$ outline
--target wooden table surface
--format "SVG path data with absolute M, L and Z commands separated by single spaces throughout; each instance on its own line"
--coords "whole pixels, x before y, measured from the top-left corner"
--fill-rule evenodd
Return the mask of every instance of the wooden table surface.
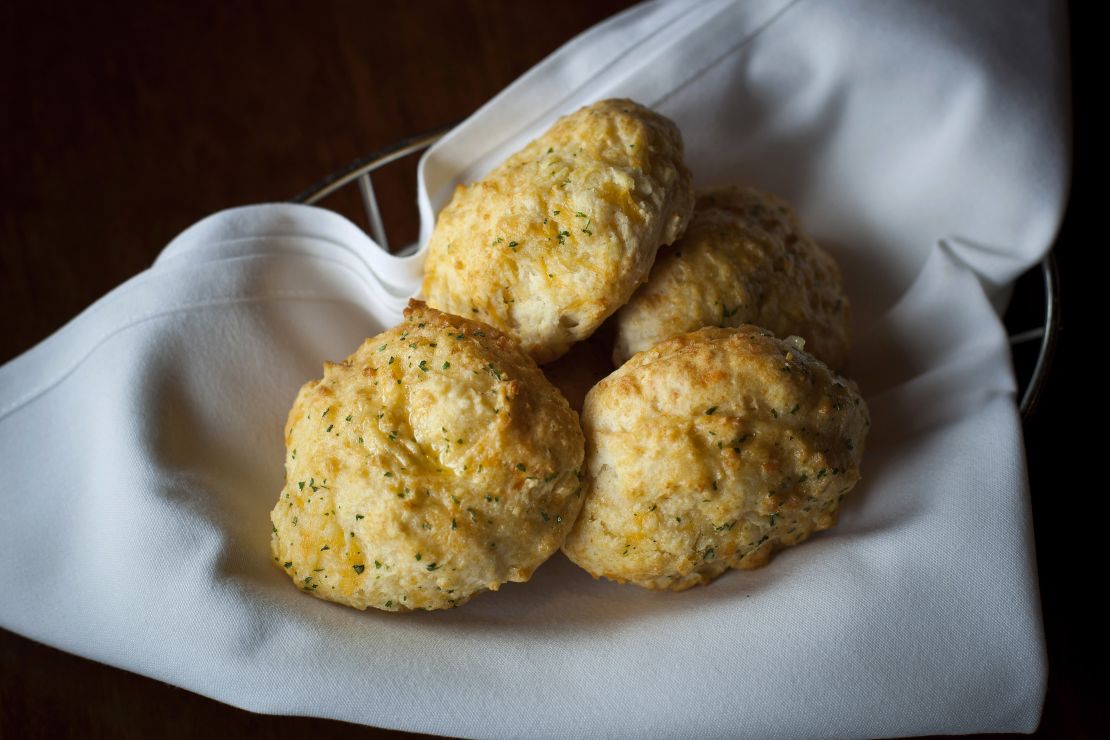
M 12 2 L 0 6 L 0 249 L 0 363 L 32 347 L 120 282 L 148 267 L 166 242 L 195 220 L 228 206 L 289 199 L 322 175 L 408 135 L 460 119 L 578 32 L 631 4 L 625 0 L 566 0 L 556 3 L 479 0 L 363 3 L 207 2 L 118 5 Z M 155 681 L 53 650 L 0 629 L 0 738 L 196 738 L 212 734 L 259 733 L 277 739 L 316 733 L 345 737 L 400 735 L 339 722 L 254 715 Z M 1039 737 L 1110 737 L 1101 700 L 1107 682 L 1090 657 L 1102 621 L 1091 615 L 1088 592 L 1072 588 L 1075 563 L 1089 546 L 1074 542 L 1075 510 L 1060 504 L 1057 471 L 1079 453 L 1058 442 L 1066 411 L 1082 401 L 1074 384 L 1061 381 L 1078 369 L 1075 322 L 1066 325 L 1054 372 L 1038 415 L 1027 429 L 1043 602 L 1050 659 L 1050 686 Z M 1065 313 L 1078 293 L 1068 266 L 1089 207 L 1086 105 L 1089 74 L 1076 64 L 1076 185 L 1058 252 L 1064 273 Z M 415 236 L 412 174 L 398 171 L 378 187 L 390 231 L 408 240 Z M 1091 11 L 1075 7 L 1075 48 L 1085 48 Z M 10 581 L 1 598 L 20 598 Z

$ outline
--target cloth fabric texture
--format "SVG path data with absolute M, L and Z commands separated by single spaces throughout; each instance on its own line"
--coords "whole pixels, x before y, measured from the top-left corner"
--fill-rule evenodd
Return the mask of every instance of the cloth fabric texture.
M 0 558 L 10 583 L 0 600 L 0 626 L 38 641 L 258 712 L 318 716 L 422 732 L 488 737 L 839 737 L 1033 730 L 1038 722 L 1047 678 L 1023 446 L 1007 339 L 999 317 L 1014 279 L 1046 254 L 1062 216 L 1070 171 L 1063 6 L 1051 3 L 707 1 L 639 5 L 575 38 L 492 100 L 425 154 L 418 174 L 423 244 L 455 184 L 475 179 L 565 113 L 604 97 L 631 97 L 677 121 L 697 185 L 748 183 L 775 192 L 794 204 L 809 232 L 839 259 L 853 306 L 855 345 L 848 368 L 870 404 L 873 420 L 861 483 L 846 499 L 839 525 L 755 571 L 728 573 L 706 588 L 664 594 L 594 580 L 557 554 L 526 584 L 512 584 L 450 612 L 400 614 L 354 611 L 301 593 L 271 561 L 269 512 L 283 483 L 283 420 L 300 385 L 398 319 L 406 300 L 419 286 L 421 256 L 392 258 L 346 219 L 322 209 L 280 203 L 215 213 L 175 238 L 151 268 L 111 292 L 37 347 L 0 368 L 0 454 L 5 472 Z

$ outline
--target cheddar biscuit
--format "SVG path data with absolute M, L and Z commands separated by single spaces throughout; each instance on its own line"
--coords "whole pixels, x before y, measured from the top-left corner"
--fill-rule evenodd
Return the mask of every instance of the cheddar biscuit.
M 615 316 L 616 332 L 614 363 L 618 364 L 670 336 L 708 326 L 734 326 L 752 324 L 764 327 L 779 336 L 797 335 L 805 339 L 807 350 L 834 368 L 840 368 L 846 359 L 849 345 L 849 307 L 836 261 L 804 233 L 793 210 L 783 200 L 750 187 L 720 187 L 698 191 L 694 213 L 684 237 L 660 253 L 649 280 Z
M 586 502 L 563 549 L 570 559 L 594 575 L 653 589 L 679 590 L 710 581 L 729 568 L 753 568 L 765 565 L 774 549 L 801 542 L 814 532 L 834 526 L 842 497 L 860 480 L 859 466 L 869 421 L 868 411 L 854 384 L 836 375 L 802 349 L 800 339 L 781 340 L 754 326 L 707 328 L 673 337 L 636 356 L 592 389 L 586 398 L 582 416 L 586 439 Z
M 561 545 L 581 506 L 580 477 L 584 442 L 576 414 L 515 341 L 487 325 L 442 313 L 413 301 L 402 324 L 367 341 L 343 362 L 325 364 L 323 378 L 302 386 L 285 425 L 286 481 L 271 515 L 273 559 L 299 587 L 318 597 L 356 607 L 398 610 L 450 608 L 507 581 L 523 581 Z
M 565 353 L 573 343 L 589 336 L 606 318 L 623 305 L 646 278 L 660 246 L 671 243 L 682 234 L 693 205 L 690 173 L 684 164 L 681 134 L 671 121 L 629 100 L 604 100 L 560 119 L 550 129 L 476 183 L 459 187 L 439 216 L 428 246 L 423 291 L 429 306 L 486 322 L 518 338 L 526 351 L 542 364 Z

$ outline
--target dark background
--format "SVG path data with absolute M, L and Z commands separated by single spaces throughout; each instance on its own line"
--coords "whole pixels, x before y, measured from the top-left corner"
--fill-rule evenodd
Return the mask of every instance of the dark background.
M 461 119 L 576 33 L 631 4 L 623 0 L 564 0 L 560 3 L 427 0 L 377 3 L 208 2 L 107 5 L 0 3 L 0 363 L 29 349 L 119 283 L 146 268 L 169 240 L 193 221 L 228 206 L 289 199 L 327 173 L 401 138 Z M 1049 690 L 1039 737 L 1110 737 L 1103 700 L 1108 684 L 1098 662 L 1106 619 L 1095 599 L 1106 579 L 1098 567 L 1102 492 L 1091 433 L 1076 433 L 1075 412 L 1088 419 L 1106 406 L 1096 387 L 1100 368 L 1079 364 L 1081 323 L 1097 301 L 1079 301 L 1098 276 L 1073 266 L 1088 236 L 1095 169 L 1088 97 L 1093 67 L 1082 62 L 1095 21 L 1079 4 L 1072 11 L 1075 178 L 1072 197 L 1056 251 L 1061 266 L 1064 326 L 1049 383 L 1026 430 L 1044 613 L 1050 660 Z M 331 721 L 254 715 L 167 685 L 57 651 L 0 630 L 0 738 L 200 737 L 210 734 L 258 733 L 281 739 L 317 733 L 349 738 L 398 734 Z M 402 243 L 416 237 L 412 167 L 395 169 L 376 182 L 391 237 Z M 339 209 L 355 215 L 353 194 L 339 200 Z M 1 598 L 20 598 L 10 579 Z

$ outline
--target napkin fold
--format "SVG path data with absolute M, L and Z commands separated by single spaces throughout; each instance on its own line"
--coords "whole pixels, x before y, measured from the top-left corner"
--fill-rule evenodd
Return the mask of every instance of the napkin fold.
M 576 38 L 517 81 L 429 151 L 420 164 L 418 197 L 424 239 L 455 184 L 479 176 L 562 114 L 602 97 L 630 96 L 677 120 L 697 184 L 751 183 L 793 201 L 810 231 L 839 258 L 853 303 L 857 342 L 850 367 L 873 411 L 863 482 L 848 498 L 838 527 L 777 555 L 764 570 L 727 574 L 710 586 L 672 595 L 599 582 L 557 555 L 532 578 L 443 613 L 361 613 L 303 595 L 270 560 L 268 513 L 282 484 L 282 424 L 297 387 L 396 320 L 407 296 L 419 289 L 419 258 L 397 261 L 339 215 L 302 205 L 261 205 L 214 214 L 173 240 L 150 269 L 115 289 L 42 344 L 0 368 L 0 453 L 7 483 L 1 490 L 0 559 L 9 580 L 0 601 L 0 626 L 56 647 L 153 677 L 253 711 L 327 717 L 413 731 L 472 736 L 649 736 L 832 737 L 1034 730 L 1039 719 L 1046 672 L 1023 449 L 1007 340 L 997 314 L 1015 277 L 1044 256 L 1061 218 L 1068 179 L 1068 124 L 1062 8 L 1051 3 L 720 1 L 639 5 Z

